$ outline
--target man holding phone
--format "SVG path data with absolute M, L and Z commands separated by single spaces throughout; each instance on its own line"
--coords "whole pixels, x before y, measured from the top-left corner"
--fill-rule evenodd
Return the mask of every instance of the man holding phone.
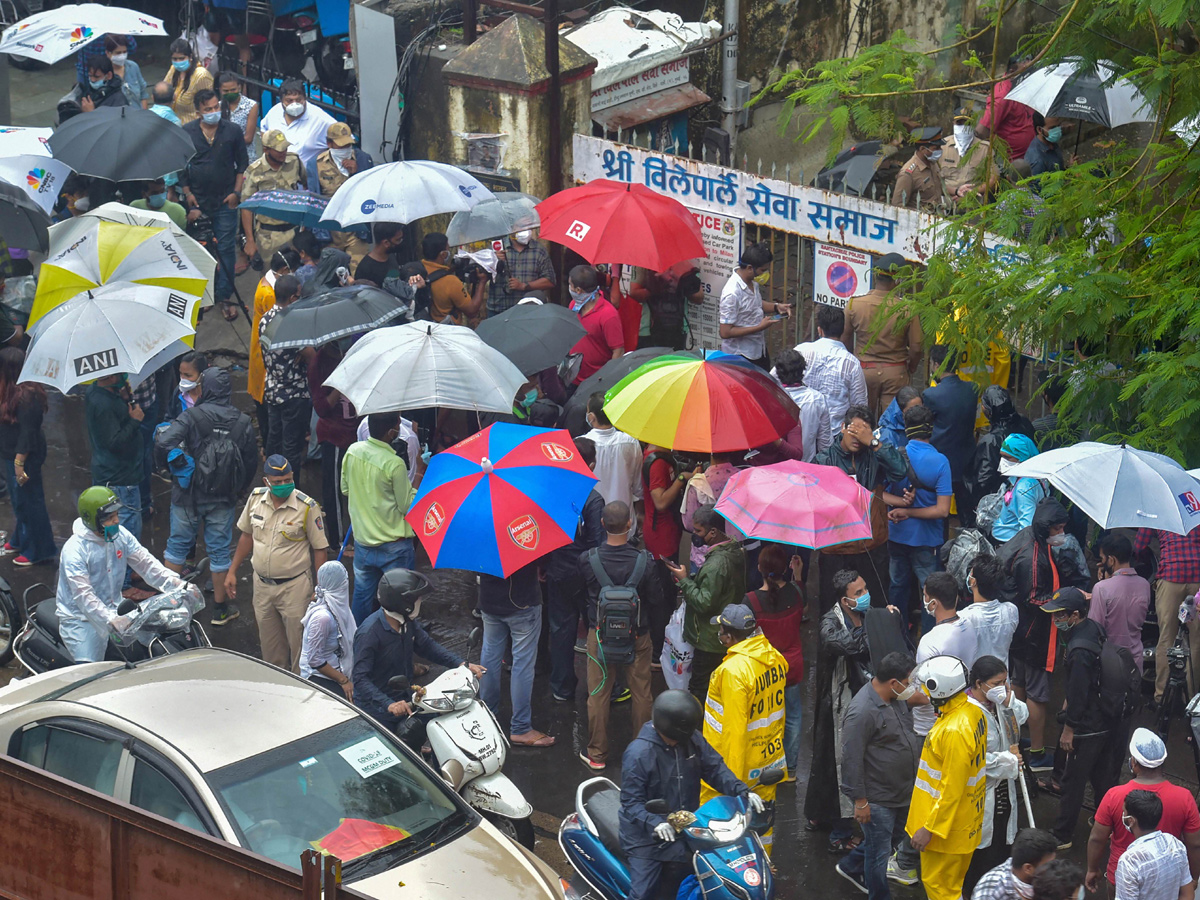
M 556 276 L 547 251 L 535 237 L 531 228 L 516 232 L 505 242 L 493 242 L 493 247 L 504 266 L 497 278 L 492 284 L 487 303 L 487 316 L 495 316 L 514 306 L 531 291 L 552 291 L 556 284 Z

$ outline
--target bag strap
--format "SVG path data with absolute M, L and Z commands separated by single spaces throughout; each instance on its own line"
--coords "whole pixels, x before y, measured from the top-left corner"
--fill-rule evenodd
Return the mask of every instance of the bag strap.
M 598 547 L 588 551 L 588 561 L 597 580 L 602 588 L 613 586 L 613 582 L 603 567 L 598 555 Z
M 640 583 L 647 567 L 647 560 L 648 554 L 646 550 L 640 551 L 632 573 L 629 579 L 624 586 L 636 588 Z
M 757 590 L 748 592 L 745 596 L 745 599 L 757 618 L 762 615 L 762 609 L 760 599 L 759 599 Z

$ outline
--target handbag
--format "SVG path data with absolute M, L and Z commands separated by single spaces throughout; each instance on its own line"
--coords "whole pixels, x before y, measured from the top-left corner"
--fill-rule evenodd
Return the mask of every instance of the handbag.
M 660 659 L 663 675 L 669 690 L 687 690 L 689 685 L 694 649 L 684 637 L 684 621 L 685 604 L 680 604 L 673 613 L 666 627 Z

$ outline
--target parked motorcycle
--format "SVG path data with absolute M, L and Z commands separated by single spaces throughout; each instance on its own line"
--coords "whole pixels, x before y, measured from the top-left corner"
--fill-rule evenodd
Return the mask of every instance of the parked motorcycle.
M 692 851 L 693 876 L 689 876 L 680 887 L 676 900 L 701 896 L 708 900 L 773 900 L 775 893 L 774 879 L 768 858 L 758 834 L 770 829 L 770 812 L 754 817 L 743 799 L 718 795 L 694 811 L 670 811 L 662 800 L 653 800 L 645 805 L 650 812 L 668 817 L 686 847 Z M 577 789 L 575 810 L 560 826 L 559 843 L 582 883 L 572 887 L 583 900 L 626 900 L 632 882 L 619 839 L 620 788 L 607 778 L 597 777 L 584 781 Z M 760 783 L 773 785 L 783 778 L 783 769 L 773 769 L 763 773 Z

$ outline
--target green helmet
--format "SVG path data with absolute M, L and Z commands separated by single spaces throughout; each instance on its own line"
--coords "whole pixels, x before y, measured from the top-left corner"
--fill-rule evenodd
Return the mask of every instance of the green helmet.
M 92 486 L 82 492 L 78 502 L 78 512 L 81 519 L 88 528 L 99 535 L 103 535 L 104 528 L 100 523 L 121 507 L 116 495 L 110 488 L 103 486 Z

